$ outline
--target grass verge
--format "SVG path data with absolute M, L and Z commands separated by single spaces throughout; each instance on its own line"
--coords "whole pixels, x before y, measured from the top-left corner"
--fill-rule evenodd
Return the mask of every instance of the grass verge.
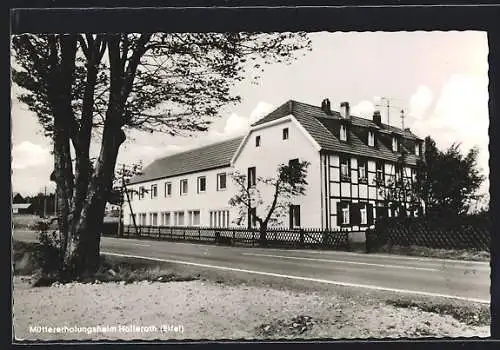
M 472 261 L 490 261 L 490 253 L 486 251 L 479 251 L 463 249 L 457 250 L 438 249 L 419 246 L 409 246 L 385 245 L 376 250 L 377 253 L 385 253 L 423 257 L 428 257 L 459 260 Z
M 160 264 L 152 263 L 147 261 L 106 256 L 101 256 L 101 263 L 97 272 L 90 276 L 79 279 L 78 282 L 87 283 L 123 282 L 125 284 L 144 281 L 155 282 L 191 281 L 199 278 L 188 274 L 178 274 L 170 271 Z M 14 275 L 32 276 L 33 286 L 49 286 L 56 282 L 60 282 L 56 276 L 42 274 L 40 266 L 36 257 L 41 248 L 40 243 L 31 243 L 19 241 L 13 241 Z
M 458 321 L 471 326 L 488 326 L 491 322 L 491 317 L 489 305 L 473 304 L 463 305 L 465 304 L 458 304 L 451 302 L 447 303 L 426 301 L 417 301 L 406 299 L 400 299 L 396 300 L 386 300 L 387 304 L 400 308 L 415 309 L 426 312 L 434 313 L 443 316 L 450 316 Z

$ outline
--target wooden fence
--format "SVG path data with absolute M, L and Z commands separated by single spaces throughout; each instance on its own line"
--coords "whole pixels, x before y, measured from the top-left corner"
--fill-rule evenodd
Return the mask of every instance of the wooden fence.
M 479 217 L 465 216 L 463 217 L 429 217 L 398 219 L 387 219 L 377 222 L 375 230 L 370 230 L 366 232 L 367 243 L 367 249 L 371 251 L 376 251 L 378 247 L 383 245 L 414 246 L 421 246 L 431 248 L 455 250 L 453 249 L 466 249 L 490 251 L 490 227 L 489 218 L 485 217 Z
M 267 230 L 265 241 L 261 240 L 259 229 L 234 228 L 191 227 L 157 226 L 141 226 L 137 227 L 137 233 L 134 226 L 125 225 L 120 235 L 117 235 L 117 225 L 106 224 L 103 231 L 103 236 L 112 236 L 124 238 L 132 238 L 196 242 L 228 245 L 251 246 L 284 247 L 295 248 L 317 248 L 326 249 L 349 250 L 348 231 L 344 230 L 331 231 L 316 229 L 297 229 L 293 230 L 287 229 L 272 228 Z

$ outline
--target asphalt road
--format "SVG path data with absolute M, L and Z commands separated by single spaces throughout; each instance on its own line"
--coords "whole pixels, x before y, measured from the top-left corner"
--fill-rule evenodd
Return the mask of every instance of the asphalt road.
M 290 250 L 230 247 L 209 245 L 128 239 L 120 239 L 104 237 L 101 241 L 101 252 L 105 254 L 139 257 L 189 266 L 229 271 L 236 273 L 280 279 L 284 278 L 373 290 L 384 290 L 399 293 L 439 297 L 489 303 L 490 299 L 490 268 L 489 263 L 426 258 L 407 257 L 403 256 L 344 252 L 307 250 Z M 35 233 L 28 231 L 14 231 L 14 240 L 36 241 Z

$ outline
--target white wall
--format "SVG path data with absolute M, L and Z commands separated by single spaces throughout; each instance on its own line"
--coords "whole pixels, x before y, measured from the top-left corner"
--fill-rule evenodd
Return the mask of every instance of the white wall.
M 185 226 L 189 221 L 188 211 L 193 210 L 200 210 L 200 226 L 209 226 L 210 222 L 209 210 L 230 210 L 229 201 L 234 192 L 234 187 L 230 177 L 231 167 L 217 169 L 152 181 L 127 186 L 128 189 L 139 190 L 139 186 L 143 186 L 149 191 L 152 184 L 157 184 L 158 188 L 158 194 L 156 198 L 151 199 L 151 193 L 146 193 L 143 199 L 139 199 L 138 194 L 133 195 L 132 205 L 134 214 L 138 215 L 136 214 L 146 213 L 148 226 L 149 224 L 150 213 L 158 213 L 158 224 L 161 224 L 161 212 L 171 212 L 171 221 L 173 224 L 173 216 L 175 211 L 184 211 Z M 217 174 L 223 172 L 227 173 L 226 182 L 226 190 L 217 190 Z M 201 176 L 206 176 L 206 191 L 203 193 L 197 193 L 197 178 Z M 180 195 L 180 179 L 188 179 L 188 191 L 187 195 Z M 133 224 L 130 220 L 130 210 L 127 202 L 125 200 L 124 209 L 124 220 L 125 224 Z M 172 193 L 171 197 L 165 197 L 164 186 L 166 182 L 172 182 Z M 230 221 L 234 217 L 230 212 Z
M 256 166 L 256 177 L 275 177 L 279 164 L 288 164 L 289 160 L 297 158 L 301 161 L 309 160 L 308 174 L 306 179 L 308 183 L 305 196 L 300 196 L 293 199 L 293 204 L 300 205 L 302 227 L 317 228 L 322 227 L 321 216 L 321 188 L 320 165 L 320 155 L 311 141 L 293 121 L 289 120 L 251 131 L 235 161 L 234 168 L 243 174 L 247 174 L 248 167 Z M 262 184 L 259 188 L 263 196 L 264 205 L 257 206 L 257 213 L 261 218 L 265 213 L 265 207 L 271 203 L 274 191 L 271 187 Z M 289 223 L 288 210 L 277 226 L 288 227 Z M 282 140 L 282 132 L 283 128 L 288 128 L 289 135 L 287 140 Z M 256 147 L 255 140 L 257 135 L 261 136 L 260 147 Z

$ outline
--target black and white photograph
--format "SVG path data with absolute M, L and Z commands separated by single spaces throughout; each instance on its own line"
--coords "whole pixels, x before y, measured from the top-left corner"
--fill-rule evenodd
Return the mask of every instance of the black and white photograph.
M 490 232 L 488 36 L 484 30 L 424 31 L 143 32 L 19 33 L 11 35 L 12 285 L 13 341 L 258 340 L 481 338 L 490 338 Z

